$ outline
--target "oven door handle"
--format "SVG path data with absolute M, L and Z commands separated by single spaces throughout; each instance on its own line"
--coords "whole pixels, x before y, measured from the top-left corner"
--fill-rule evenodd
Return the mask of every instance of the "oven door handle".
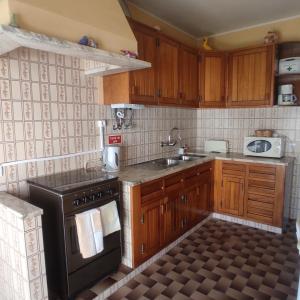
M 77 235 L 76 226 L 74 226 L 74 225 L 70 227 L 70 232 L 69 230 L 70 237 L 70 241 L 71 251 L 72 255 L 77 254 L 79 251 Z

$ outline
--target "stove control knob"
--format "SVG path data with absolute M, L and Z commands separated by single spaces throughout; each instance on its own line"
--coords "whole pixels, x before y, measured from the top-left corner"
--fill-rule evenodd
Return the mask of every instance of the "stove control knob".
M 114 189 L 108 189 L 107 192 L 108 195 L 113 195 L 114 193 Z
M 81 200 L 79 199 L 75 199 L 73 202 L 73 206 L 79 206 L 81 202 Z
M 88 196 L 83 196 L 82 199 L 82 201 L 84 204 L 89 202 L 90 201 L 90 197 Z
M 91 199 L 91 201 L 95 201 L 97 198 L 97 194 L 92 194 L 90 201 Z

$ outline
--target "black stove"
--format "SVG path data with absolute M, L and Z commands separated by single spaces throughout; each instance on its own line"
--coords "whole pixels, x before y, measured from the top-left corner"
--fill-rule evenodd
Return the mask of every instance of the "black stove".
M 49 190 L 62 195 L 86 187 L 90 187 L 118 179 L 113 175 L 103 172 L 99 170 L 94 170 L 88 171 L 84 169 L 79 169 L 71 171 L 55 174 L 47 176 L 39 177 L 27 180 L 29 184 L 33 184 Z
M 88 210 L 99 207 L 113 201 L 117 204 L 120 220 L 121 222 L 121 201 L 120 184 L 116 176 L 96 170 L 90 171 L 80 169 L 73 171 L 35 178 L 28 180 L 30 196 L 29 199 L 30 203 L 42 208 L 44 213 L 42 219 L 46 264 L 47 279 L 50 299 L 71 299 L 80 291 L 91 286 L 95 282 L 104 277 L 118 268 L 121 261 L 122 252 L 121 248 L 122 243 L 121 230 L 104 237 L 104 250 L 100 253 L 88 259 L 84 259 L 81 255 L 78 242 L 75 215 Z

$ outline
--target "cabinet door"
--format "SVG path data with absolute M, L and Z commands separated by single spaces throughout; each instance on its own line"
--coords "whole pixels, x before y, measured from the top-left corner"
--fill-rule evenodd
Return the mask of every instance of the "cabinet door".
M 203 219 L 208 216 L 210 210 L 211 186 L 211 172 L 210 170 L 203 173 L 199 176 L 198 193 L 198 199 L 196 208 L 197 208 L 196 212 L 197 212 L 195 221 L 197 223 Z
M 156 46 L 157 40 L 156 33 L 150 29 L 143 26 L 135 24 L 133 28 L 134 33 L 137 40 L 138 48 L 138 58 L 151 63 L 153 67 L 149 68 L 131 72 L 130 83 L 131 103 L 152 104 L 152 105 L 157 104 L 156 91 L 155 75 L 156 61 L 156 54 L 157 50 Z
M 220 201 L 219 210 L 228 213 L 235 215 L 243 215 L 244 192 L 245 183 L 245 179 L 243 178 L 236 177 L 225 175 L 223 175 L 222 187 L 221 192 L 221 197 Z
M 179 94 L 178 85 L 179 82 L 178 77 L 178 64 L 179 44 L 172 40 L 163 36 L 159 38 L 158 57 L 158 66 L 157 70 L 158 82 L 158 89 L 157 91 L 159 99 L 159 104 L 171 105 L 179 104 L 178 92 Z
M 182 106 L 197 107 L 199 106 L 198 95 L 198 56 L 195 50 L 182 45 L 181 44 L 179 55 L 179 89 L 180 103 Z
M 275 49 L 274 45 L 267 45 L 246 50 L 234 51 L 229 54 L 228 77 L 228 104 L 231 106 L 265 106 L 273 104 L 274 74 L 275 58 Z
M 162 212 L 163 212 L 163 223 L 161 235 L 161 243 L 165 245 L 168 244 L 174 240 L 177 236 L 178 232 L 178 228 L 176 220 L 177 220 L 177 212 L 178 214 L 177 208 L 179 200 L 179 196 L 178 192 L 174 192 L 169 194 L 168 195 L 164 200 Z
M 204 53 L 200 56 L 199 65 L 199 84 L 200 102 L 200 106 L 207 107 L 224 107 L 226 103 L 225 102 L 225 90 L 226 58 L 225 54 L 221 53 L 211 52 L 213 53 Z
M 162 223 L 162 205 L 164 199 L 157 198 L 159 199 L 154 200 L 149 203 L 144 203 L 141 208 L 141 243 L 140 247 L 141 257 L 144 258 L 148 257 L 154 254 L 159 250 L 160 246 L 160 235 Z

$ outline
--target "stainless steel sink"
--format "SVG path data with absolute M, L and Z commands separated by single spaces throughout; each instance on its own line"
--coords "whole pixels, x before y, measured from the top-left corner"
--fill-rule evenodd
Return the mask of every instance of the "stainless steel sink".
M 173 159 L 183 161 L 190 161 L 197 160 L 201 158 L 205 158 L 207 156 L 205 155 L 197 155 L 188 154 L 184 155 L 181 155 L 173 158 Z
M 161 166 L 166 167 L 170 167 L 175 166 L 179 164 L 179 161 L 177 159 L 171 158 L 160 158 L 162 159 L 157 159 L 151 162 L 153 162 L 153 163 L 158 165 Z

